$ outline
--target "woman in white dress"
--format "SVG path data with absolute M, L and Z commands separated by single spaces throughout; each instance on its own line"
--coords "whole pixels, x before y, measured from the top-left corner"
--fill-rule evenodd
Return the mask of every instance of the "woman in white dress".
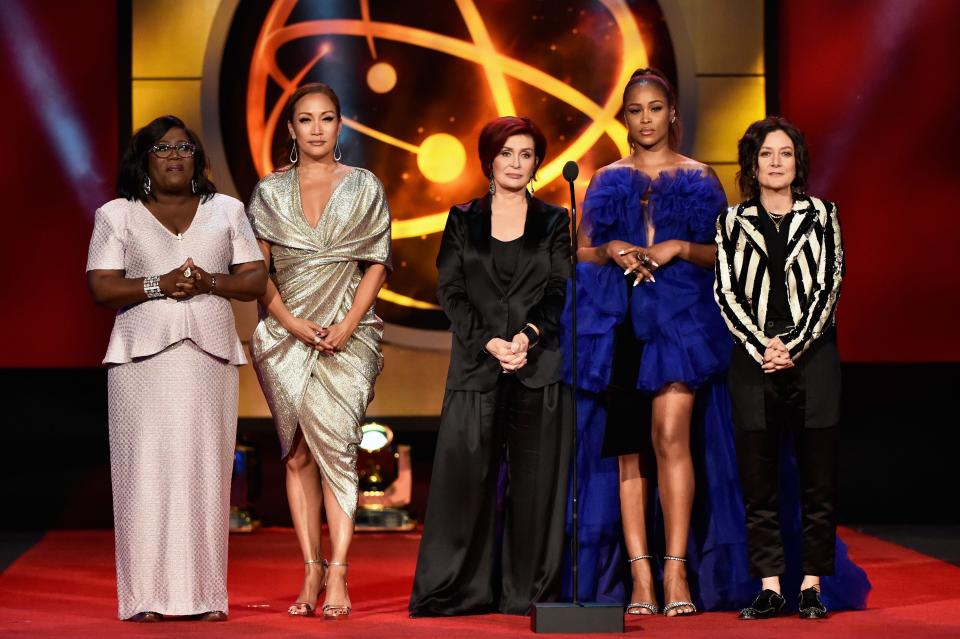
M 118 310 L 104 363 L 108 365 L 109 432 L 115 523 L 119 618 L 154 622 L 166 615 L 196 615 L 208 621 L 226 620 L 227 608 L 226 582 L 229 493 L 237 416 L 238 366 L 245 363 L 229 299 L 252 300 L 264 293 L 267 277 L 260 252 L 240 201 L 218 193 L 206 175 L 206 158 L 197 136 L 174 116 L 161 116 L 136 133 L 121 162 L 117 198 L 98 208 L 87 262 L 88 283 L 95 302 Z

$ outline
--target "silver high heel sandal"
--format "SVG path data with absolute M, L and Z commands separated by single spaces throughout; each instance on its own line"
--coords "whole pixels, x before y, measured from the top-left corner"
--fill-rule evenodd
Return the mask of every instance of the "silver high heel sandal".
M 666 604 L 663 609 L 663 615 L 668 616 L 669 611 L 679 608 L 688 607 L 693 609 L 689 611 L 681 610 L 677 612 L 677 614 L 671 616 L 691 616 L 697 612 L 696 606 L 691 601 L 674 601 Z M 685 564 L 687 562 L 686 558 L 675 556 L 665 555 L 662 559 L 681 562 Z
M 288 616 L 300 616 L 309 617 L 314 616 L 315 610 L 316 602 L 312 603 L 299 601 L 295 601 L 288 609 Z M 328 576 L 328 570 L 329 564 L 324 558 L 313 560 L 308 560 L 304 561 L 304 565 L 320 564 L 324 569 L 323 577 L 320 589 L 318 592 L 318 597 L 325 589 Z
M 647 610 L 650 614 L 655 615 L 659 612 L 656 604 L 648 602 L 631 602 L 626 608 L 626 615 L 642 616 L 646 614 L 642 610 Z M 637 561 L 645 559 L 653 559 L 652 555 L 647 554 L 645 555 L 639 555 L 628 560 L 628 564 L 631 564 Z
M 351 605 L 338 605 L 325 603 L 322 607 L 323 618 L 326 619 L 336 620 L 348 617 L 352 611 Z M 337 566 L 348 567 L 348 562 L 338 562 L 332 561 L 327 564 L 330 567 Z M 345 576 L 344 581 L 344 586 L 346 589 L 347 582 Z

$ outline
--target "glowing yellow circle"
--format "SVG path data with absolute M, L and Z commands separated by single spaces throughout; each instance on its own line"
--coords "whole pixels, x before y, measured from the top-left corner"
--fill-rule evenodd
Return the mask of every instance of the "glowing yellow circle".
M 453 181 L 461 175 L 466 165 L 466 152 L 462 143 L 454 136 L 443 133 L 437 133 L 427 137 L 420 146 L 417 155 L 417 165 L 421 172 L 428 180 L 438 183 L 447 183 Z
M 370 89 L 375 92 L 381 94 L 389 92 L 395 87 L 397 80 L 397 74 L 394 68 L 389 63 L 383 62 L 378 62 L 371 66 L 367 74 L 367 82 Z

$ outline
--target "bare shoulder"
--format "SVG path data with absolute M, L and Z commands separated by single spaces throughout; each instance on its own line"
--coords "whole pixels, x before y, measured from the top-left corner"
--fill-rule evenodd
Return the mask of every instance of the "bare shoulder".
M 698 171 L 705 177 L 719 178 L 713 168 L 707 164 L 701 162 L 689 157 L 680 154 L 676 154 L 673 169 L 678 170 Z
M 590 185 L 597 181 L 607 173 L 613 170 L 628 168 L 631 169 L 636 170 L 629 157 L 621 158 L 594 171 L 590 180 Z
M 609 170 L 624 168 L 636 169 L 630 157 L 627 157 L 621 158 L 601 168 L 594 172 L 594 176 L 600 175 Z

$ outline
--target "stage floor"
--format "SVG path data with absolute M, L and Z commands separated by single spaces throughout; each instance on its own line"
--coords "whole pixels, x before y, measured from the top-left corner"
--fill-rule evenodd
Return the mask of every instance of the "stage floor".
M 419 538 L 418 534 L 359 534 L 353 546 L 349 580 L 355 613 L 346 621 L 326 622 L 319 618 L 289 618 L 285 611 L 299 589 L 302 574 L 293 530 L 273 527 L 251 535 L 231 537 L 229 580 L 230 620 L 221 624 L 179 621 L 145 625 L 116 621 L 112 531 L 51 531 L 0 574 L 0 637 L 253 637 L 296 637 L 325 634 L 342 638 L 493 638 L 531 635 L 528 618 L 494 615 L 441 619 L 408 619 L 406 609 Z M 842 530 L 852 557 L 865 568 L 874 586 L 867 611 L 835 613 L 829 620 L 812 622 L 789 617 L 763 622 L 738 622 L 734 613 L 708 613 L 685 619 L 628 618 L 627 633 L 661 637 L 710 638 L 791 637 L 960 638 L 960 567 L 863 533 Z

